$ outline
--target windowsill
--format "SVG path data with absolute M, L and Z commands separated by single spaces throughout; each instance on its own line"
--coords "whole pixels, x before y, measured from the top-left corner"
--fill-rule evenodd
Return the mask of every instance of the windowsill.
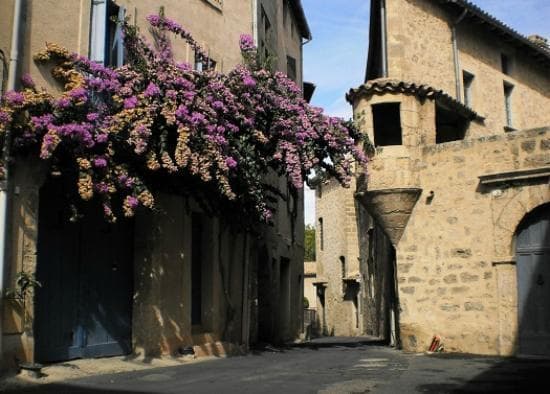
M 517 129 L 513 127 L 509 126 L 504 126 L 504 131 L 506 132 L 510 132 L 517 131 Z

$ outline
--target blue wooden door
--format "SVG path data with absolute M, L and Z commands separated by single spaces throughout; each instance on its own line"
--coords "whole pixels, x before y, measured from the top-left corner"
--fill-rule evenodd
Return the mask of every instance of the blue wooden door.
M 519 331 L 518 341 L 519 345 L 519 354 L 526 355 L 550 355 L 550 205 L 546 205 L 530 214 L 522 223 L 517 233 L 516 246 L 518 290 Z
M 37 278 L 43 285 L 36 290 L 35 305 L 35 359 L 41 362 L 59 361 L 79 358 L 109 356 L 129 353 L 131 349 L 131 335 L 133 227 L 129 222 L 112 225 L 105 222 L 98 207 L 92 207 L 80 221 L 73 223 L 69 221 L 68 205 L 65 200 L 65 187 L 59 182 L 50 182 L 41 190 L 39 220 Z

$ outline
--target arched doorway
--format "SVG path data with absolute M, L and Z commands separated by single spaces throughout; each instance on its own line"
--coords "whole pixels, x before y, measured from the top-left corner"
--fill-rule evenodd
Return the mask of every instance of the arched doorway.
M 40 362 L 60 361 L 78 358 L 109 356 L 129 353 L 131 349 L 131 321 L 133 270 L 133 226 L 131 221 L 122 220 L 116 225 L 109 224 L 104 220 L 99 207 L 95 205 L 91 206 L 82 219 L 76 222 L 69 221 L 69 206 L 66 200 L 68 186 L 62 180 L 50 180 L 42 188 L 40 192 L 38 238 L 37 279 L 42 285 L 36 289 L 34 330 L 35 344 L 35 359 Z
M 518 297 L 518 313 L 519 323 L 518 342 L 520 355 L 550 355 L 550 204 L 546 204 L 527 214 L 518 227 L 516 235 L 516 250 Z

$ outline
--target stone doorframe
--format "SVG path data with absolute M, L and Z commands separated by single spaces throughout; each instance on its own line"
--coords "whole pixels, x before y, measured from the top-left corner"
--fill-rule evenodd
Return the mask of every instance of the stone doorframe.
M 547 182 L 543 184 L 508 188 L 503 190 L 497 188 L 492 191 L 491 204 L 493 226 L 494 253 L 492 263 L 495 273 L 498 302 L 498 313 L 499 327 L 498 346 L 499 354 L 505 356 L 517 354 L 518 313 L 517 277 L 515 255 L 515 238 L 517 229 L 524 217 L 538 207 L 550 202 L 550 188 Z

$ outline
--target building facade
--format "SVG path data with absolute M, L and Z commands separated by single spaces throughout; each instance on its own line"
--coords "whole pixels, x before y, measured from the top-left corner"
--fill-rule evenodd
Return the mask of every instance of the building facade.
M 535 355 L 550 354 L 549 250 L 550 174 L 550 114 L 544 109 L 550 107 L 550 53 L 544 39 L 537 37 L 525 38 L 466 0 L 372 0 L 366 84 L 350 91 L 347 98 L 353 106 L 355 117 L 376 148 L 367 174 L 359 174 L 355 198 L 362 208 L 356 209 L 360 250 L 372 249 L 367 227 L 361 221 L 363 208 L 391 242 L 390 259 L 381 259 L 369 270 L 362 272 L 366 288 L 373 285 L 370 275 L 384 269 L 391 274 L 392 266 L 395 292 L 380 315 L 393 316 L 388 332 L 395 326 L 396 339 L 407 351 L 427 351 L 434 336 L 440 336 L 445 351 L 503 355 L 522 354 Z
M 42 163 L 18 160 L 12 167 L 8 187 L 7 242 L 3 289 L 17 288 L 17 279 L 23 276 L 35 277 L 41 284 L 18 296 L 3 295 L 0 354 L 6 367 L 23 362 L 50 362 L 78 358 L 133 353 L 144 358 L 184 354 L 192 347 L 196 355 L 219 355 L 242 350 L 259 341 L 280 342 L 294 339 L 301 333 L 303 314 L 303 200 L 300 193 L 294 199 L 280 200 L 273 227 L 259 228 L 256 234 L 235 234 L 223 216 L 211 217 L 205 214 L 197 203 L 169 193 L 159 193 L 156 197 L 158 210 L 139 214 L 134 220 L 110 226 L 92 213 L 76 224 L 68 222 L 63 197 L 66 185 L 52 178 Z M 123 63 L 124 52 L 120 32 L 111 17 L 127 17 L 148 35 L 146 15 L 157 13 L 162 6 L 165 14 L 185 26 L 214 61 L 211 66 L 224 73 L 242 61 L 238 44 L 241 33 L 252 34 L 261 45 L 265 33 L 269 34 L 274 53 L 280 61 L 274 66 L 301 84 L 301 43 L 311 37 L 300 1 L 263 2 L 255 0 L 190 0 L 182 1 L 86 0 L 69 2 L 62 7 L 50 0 L 8 1 L 1 2 L 0 48 L 5 59 L 12 52 L 13 34 L 19 37 L 17 70 L 11 69 L 5 61 L 1 75 L 30 73 L 37 85 L 54 91 L 58 88 L 49 73 L 33 64 L 32 56 L 48 42 L 53 42 L 105 64 L 117 66 Z M 185 43 L 175 41 L 175 57 L 193 65 L 194 53 Z M 19 31 L 14 32 L 16 4 L 21 4 Z M 286 180 L 274 177 L 271 181 L 288 193 Z

